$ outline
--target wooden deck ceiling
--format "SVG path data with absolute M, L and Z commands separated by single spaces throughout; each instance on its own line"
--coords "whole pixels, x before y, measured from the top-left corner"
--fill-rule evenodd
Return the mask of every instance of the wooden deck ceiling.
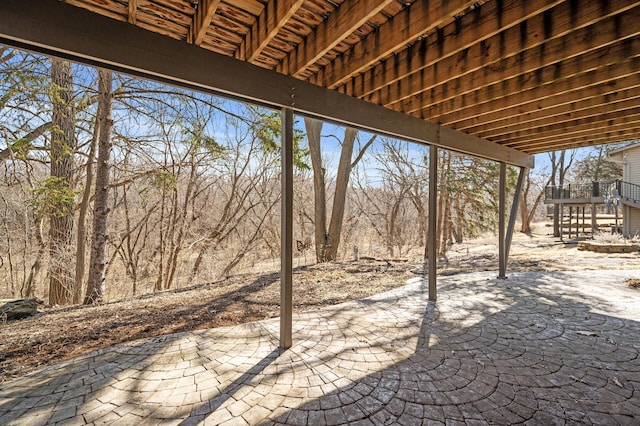
M 640 131 L 640 2 L 624 0 L 498 0 L 478 1 L 456 0 L 331 0 L 65 0 L 66 3 L 231 57 L 435 123 L 530 154 L 554 150 L 638 139 Z

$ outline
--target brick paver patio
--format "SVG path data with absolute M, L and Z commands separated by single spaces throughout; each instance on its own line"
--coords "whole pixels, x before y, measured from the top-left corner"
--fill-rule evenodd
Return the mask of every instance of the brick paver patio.
M 283 352 L 278 349 L 278 320 L 271 320 L 231 327 L 169 335 L 120 345 L 69 360 L 3 385 L 0 391 L 0 424 L 22 425 L 108 423 L 128 425 L 167 424 L 243 425 L 264 424 L 314 425 L 331 424 L 544 424 L 640 424 L 640 290 L 629 289 L 624 282 L 629 277 L 640 277 L 640 271 L 587 271 L 583 272 L 513 273 L 508 280 L 497 280 L 493 271 L 440 278 L 438 304 L 427 303 L 425 283 L 417 278 L 403 288 L 355 302 L 297 316 L 294 323 L 294 347 Z

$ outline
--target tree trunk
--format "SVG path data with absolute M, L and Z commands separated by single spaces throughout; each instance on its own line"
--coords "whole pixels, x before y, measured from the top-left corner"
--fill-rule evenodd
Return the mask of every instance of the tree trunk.
M 343 141 L 336 180 L 336 187 L 328 230 L 327 227 L 327 210 L 325 172 L 322 162 L 322 155 L 320 143 L 323 122 L 312 118 L 305 118 L 306 127 L 313 172 L 314 194 L 314 219 L 316 254 L 317 262 L 324 262 L 336 260 L 340 242 L 346 201 L 346 195 L 352 167 L 352 157 L 357 130 L 350 128 L 345 129 L 345 133 Z M 363 150 L 373 142 L 373 137 Z
M 93 185 L 94 162 L 100 130 L 100 125 L 99 118 L 102 113 L 102 103 L 99 101 L 93 135 L 90 144 L 90 148 L 87 160 L 86 171 L 85 185 L 78 211 L 76 246 L 76 263 L 73 302 L 75 304 L 79 304 L 81 300 L 82 288 L 85 272 L 86 234 L 87 234 L 86 217 L 90 204 L 91 189 Z
M 42 234 L 42 219 L 40 218 L 35 219 L 37 229 L 36 236 L 36 240 L 38 243 L 38 250 L 35 261 L 32 265 L 27 279 L 21 291 L 21 296 L 29 298 L 35 296 L 35 283 L 42 266 L 42 260 L 46 252 L 47 247 Z
M 521 227 L 520 232 L 527 233 L 531 233 L 531 223 L 528 219 L 530 215 L 529 214 L 529 207 L 528 203 L 529 193 L 531 187 L 530 174 L 530 170 L 527 170 L 527 174 L 525 175 L 525 179 L 522 190 L 520 196 L 519 210 L 521 219 Z
M 326 250 L 325 257 L 326 261 L 331 261 L 336 260 L 340 241 L 346 201 L 346 196 L 351 170 L 351 161 L 357 130 L 350 128 L 346 128 L 338 168 L 335 191 L 328 234 L 330 243 Z
M 326 229 L 326 203 L 325 170 L 322 164 L 320 141 L 321 137 L 320 135 L 323 124 L 323 121 L 305 117 L 305 123 L 313 172 L 314 196 L 314 220 L 315 238 L 316 258 L 317 262 L 322 262 L 326 261 L 325 251 L 328 241 L 328 237 Z
M 458 193 L 454 198 L 453 203 L 453 209 L 456 213 L 455 218 L 455 226 L 452 222 L 452 235 L 455 243 L 459 244 L 463 243 L 464 239 L 464 207 L 461 202 L 461 194 Z
M 98 124 L 100 128 L 98 142 L 98 151 L 96 171 L 96 179 L 91 247 L 87 287 L 84 304 L 91 304 L 100 303 L 104 300 L 105 285 L 104 281 L 105 261 L 105 247 L 107 235 L 108 198 L 109 180 L 109 160 L 111 148 L 111 134 L 113 123 L 111 114 L 112 108 L 112 75 L 111 71 L 99 70 L 99 93 Z
M 535 217 L 536 211 L 544 195 L 545 188 L 552 183 L 552 177 L 549 178 L 536 197 L 532 205 L 529 207 L 529 199 L 531 190 L 530 169 L 528 169 L 525 178 L 524 187 L 520 195 L 520 203 L 519 208 L 521 220 L 521 227 L 520 232 L 527 233 L 531 233 L 531 223 Z
M 449 230 L 447 221 L 449 220 L 449 199 L 450 195 L 448 190 L 450 175 L 450 155 L 447 151 L 440 150 L 442 153 L 442 158 L 439 162 L 440 170 L 440 175 L 438 184 L 440 189 L 438 195 L 438 214 L 436 230 L 436 251 L 435 255 L 444 255 L 446 252 L 446 241 L 447 235 L 444 234 Z
M 71 63 L 52 58 L 51 70 L 53 115 L 52 113 L 53 130 L 51 134 L 51 178 L 61 193 L 70 193 L 73 174 L 73 154 L 75 147 L 74 125 L 75 121 L 73 102 L 73 81 Z M 50 225 L 49 300 L 50 304 L 70 304 L 73 299 L 74 271 L 73 240 L 73 201 L 65 197 L 54 201 L 55 205 L 51 206 Z

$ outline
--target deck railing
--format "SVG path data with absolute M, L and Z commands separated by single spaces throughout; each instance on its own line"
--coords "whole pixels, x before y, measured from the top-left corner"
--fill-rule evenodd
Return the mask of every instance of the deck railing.
M 608 180 L 606 181 L 596 181 L 586 184 L 572 184 L 557 186 L 547 186 L 545 189 L 545 200 L 561 200 L 584 199 L 600 198 L 605 199 L 620 197 L 640 202 L 640 185 L 630 183 L 619 180 Z
M 619 182 L 619 186 L 618 190 L 621 197 L 628 200 L 631 200 L 636 203 L 640 202 L 640 185 L 622 181 L 617 181 Z

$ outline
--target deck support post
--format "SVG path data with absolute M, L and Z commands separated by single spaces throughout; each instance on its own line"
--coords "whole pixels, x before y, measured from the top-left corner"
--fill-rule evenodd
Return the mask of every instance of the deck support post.
M 505 235 L 505 223 L 506 201 L 506 163 L 500 161 L 499 179 L 498 210 L 498 227 L 499 249 L 499 271 L 498 278 L 506 279 L 506 267 L 505 256 L 506 252 L 505 248 L 506 244 Z
M 499 211 L 498 215 L 499 237 L 499 271 L 498 278 L 505 279 L 509 253 L 511 245 L 515 224 L 516 217 L 518 210 L 521 192 L 526 171 L 526 168 L 522 167 L 520 169 L 509 216 L 508 225 L 505 231 L 506 197 L 506 179 L 507 167 L 506 163 L 500 162 L 499 199 Z
M 596 205 L 592 201 L 591 206 L 591 239 L 594 239 L 596 231 L 597 226 Z
M 506 232 L 505 225 L 506 203 L 506 174 L 507 166 L 505 162 L 500 162 L 499 177 L 498 212 L 498 216 L 499 260 L 499 271 L 498 278 L 506 278 Z
M 436 145 L 431 144 L 429 158 L 429 197 L 428 236 L 426 244 L 428 245 L 428 297 L 430 301 L 437 301 L 437 275 L 436 271 L 437 263 L 437 250 L 436 245 L 437 237 L 436 233 L 437 217 L 437 184 L 438 154 L 438 149 Z
M 519 170 L 518 178 L 511 207 L 508 224 L 506 232 L 504 247 L 504 259 L 501 263 L 505 269 L 500 269 L 499 274 L 499 278 L 506 278 L 506 269 L 508 265 L 508 259 L 510 251 L 517 213 L 518 212 L 520 197 L 523 185 L 524 179 L 527 169 L 522 166 Z M 506 177 L 506 169 L 505 171 L 505 179 Z M 506 192 L 505 197 L 506 199 Z
M 564 212 L 564 207 L 562 203 L 560 203 L 559 206 L 559 233 L 560 241 L 563 241 L 563 233 L 564 231 L 563 226 L 564 216 L 563 218 Z
M 568 233 L 568 239 L 571 240 L 572 236 L 572 223 L 573 207 L 571 206 L 569 206 L 569 214 Z
M 282 108 L 281 112 L 282 116 L 281 173 L 281 269 L 280 273 L 281 285 L 280 328 L 280 348 L 285 349 L 292 347 L 292 297 L 293 253 L 293 136 L 293 110 L 289 108 Z

